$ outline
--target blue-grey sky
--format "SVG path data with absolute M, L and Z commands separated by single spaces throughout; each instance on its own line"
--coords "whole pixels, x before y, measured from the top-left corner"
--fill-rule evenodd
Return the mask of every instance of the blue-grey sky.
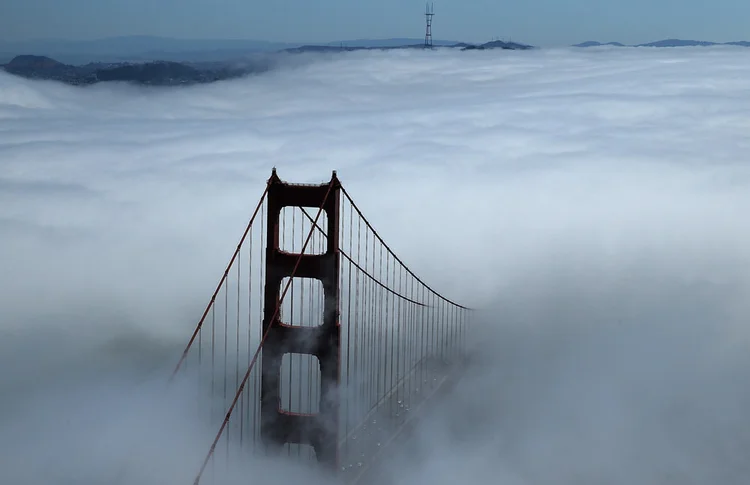
M 185 38 L 234 38 L 297 42 L 317 42 L 364 38 L 421 37 L 424 32 L 424 0 L 47 0 L 0 0 L 0 40 L 12 41 L 43 38 L 86 39 L 126 35 L 151 35 Z M 555 0 L 438 0 L 435 4 L 434 38 L 454 40 L 483 41 L 495 37 L 507 38 L 544 46 L 564 45 L 589 40 L 637 43 L 673 37 L 720 41 L 749 39 L 750 0 Z

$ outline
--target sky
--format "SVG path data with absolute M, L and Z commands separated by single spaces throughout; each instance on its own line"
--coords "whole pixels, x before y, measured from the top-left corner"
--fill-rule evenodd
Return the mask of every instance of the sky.
M 525 485 L 746 483 L 750 432 L 748 421 L 750 229 L 744 222 L 749 209 L 750 50 L 722 48 L 551 50 L 505 52 L 501 63 L 493 52 L 355 52 L 334 56 L 296 55 L 264 75 L 179 89 L 157 89 L 106 83 L 80 88 L 0 74 L 0 250 L 0 309 L 0 482 L 39 485 L 51 483 L 112 483 L 133 484 L 190 483 L 217 429 L 198 421 L 187 386 L 165 390 L 164 382 L 226 264 L 274 166 L 286 181 L 324 183 L 334 169 L 370 222 L 410 267 L 433 287 L 483 312 L 472 331 L 474 357 L 479 364 L 414 439 L 417 456 L 391 464 L 405 484 L 503 483 Z M 243 460 L 233 473 L 259 476 L 281 467 L 277 462 Z M 284 475 L 265 475 L 269 483 L 293 481 L 298 470 L 283 467 Z
M 300 0 L 259 1 L 223 0 L 159 0 L 109 0 L 105 2 L 38 0 L 5 0 L 0 8 L 0 40 L 11 41 L 43 38 L 88 39 L 127 35 L 151 35 L 182 38 L 231 38 L 294 42 L 325 42 L 363 38 L 424 37 L 424 3 L 420 0 L 383 0 L 376 2 L 325 0 L 311 2 Z M 746 20 L 750 15 L 750 4 L 742 0 L 718 0 L 712 3 L 699 0 L 633 0 L 626 2 L 611 0 L 536 0 L 509 3 L 486 0 L 444 0 L 435 3 L 434 38 L 472 42 L 486 41 L 496 37 L 511 38 L 538 46 L 562 46 L 590 40 L 642 43 L 669 38 L 682 38 L 717 41 L 746 40 Z

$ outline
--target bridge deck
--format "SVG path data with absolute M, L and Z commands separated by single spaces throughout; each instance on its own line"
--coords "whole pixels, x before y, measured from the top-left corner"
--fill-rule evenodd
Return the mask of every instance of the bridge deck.
M 396 453 L 402 443 L 408 440 L 416 424 L 430 411 L 434 398 L 440 398 L 449 392 L 460 377 L 463 365 L 459 364 L 452 364 L 436 359 L 432 359 L 423 366 L 421 378 L 419 369 L 408 377 L 412 380 L 405 380 L 402 384 L 400 393 L 393 392 L 363 426 L 353 432 L 345 442 L 341 456 L 342 468 L 340 475 L 343 483 L 352 484 L 384 485 L 387 475 L 379 466 L 389 454 Z M 410 385 L 419 392 L 413 392 L 409 402 L 403 398 L 403 393 L 407 393 Z M 421 380 L 421 389 L 416 383 Z

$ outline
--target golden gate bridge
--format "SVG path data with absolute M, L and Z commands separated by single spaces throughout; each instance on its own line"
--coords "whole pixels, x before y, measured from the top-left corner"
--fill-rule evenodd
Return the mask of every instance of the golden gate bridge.
M 247 225 L 171 376 L 193 382 L 200 414 L 218 430 L 201 463 L 196 463 L 194 484 L 215 482 L 213 470 L 230 456 L 272 455 L 310 462 L 349 483 L 361 483 L 387 447 L 422 414 L 432 398 L 450 388 L 462 371 L 472 310 L 445 297 L 422 280 L 395 254 L 357 206 L 334 172 L 329 182 L 318 185 L 291 184 L 281 180 L 274 169 Z

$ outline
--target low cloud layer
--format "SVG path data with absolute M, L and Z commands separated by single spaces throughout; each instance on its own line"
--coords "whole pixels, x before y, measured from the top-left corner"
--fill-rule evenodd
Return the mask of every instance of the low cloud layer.
M 181 89 L 153 89 L 103 84 L 83 89 L 0 75 L 0 302 L 1 313 L 0 442 L 9 453 L 0 468 L 15 483 L 41 484 L 96 476 L 93 467 L 120 466 L 123 447 L 109 444 L 125 434 L 137 444 L 164 414 L 175 418 L 158 432 L 163 469 L 122 483 L 162 483 L 166 477 L 188 481 L 214 430 L 182 429 L 178 404 L 151 407 L 132 401 L 160 395 L 155 384 L 178 356 L 274 166 L 284 180 L 299 182 L 325 182 L 333 168 L 375 227 L 415 271 L 454 299 L 486 309 L 476 332 L 478 366 L 414 442 L 422 458 L 391 465 L 412 483 L 452 482 L 527 484 L 634 483 L 744 483 L 750 429 L 742 415 L 750 397 L 746 390 L 750 228 L 743 222 L 750 207 L 750 173 L 745 160 L 750 144 L 749 52 L 738 48 L 697 49 L 546 50 L 531 52 L 371 52 L 316 58 L 247 79 Z M 94 432 L 69 424 L 77 420 L 102 423 Z M 47 467 L 50 456 L 67 457 L 66 467 Z

